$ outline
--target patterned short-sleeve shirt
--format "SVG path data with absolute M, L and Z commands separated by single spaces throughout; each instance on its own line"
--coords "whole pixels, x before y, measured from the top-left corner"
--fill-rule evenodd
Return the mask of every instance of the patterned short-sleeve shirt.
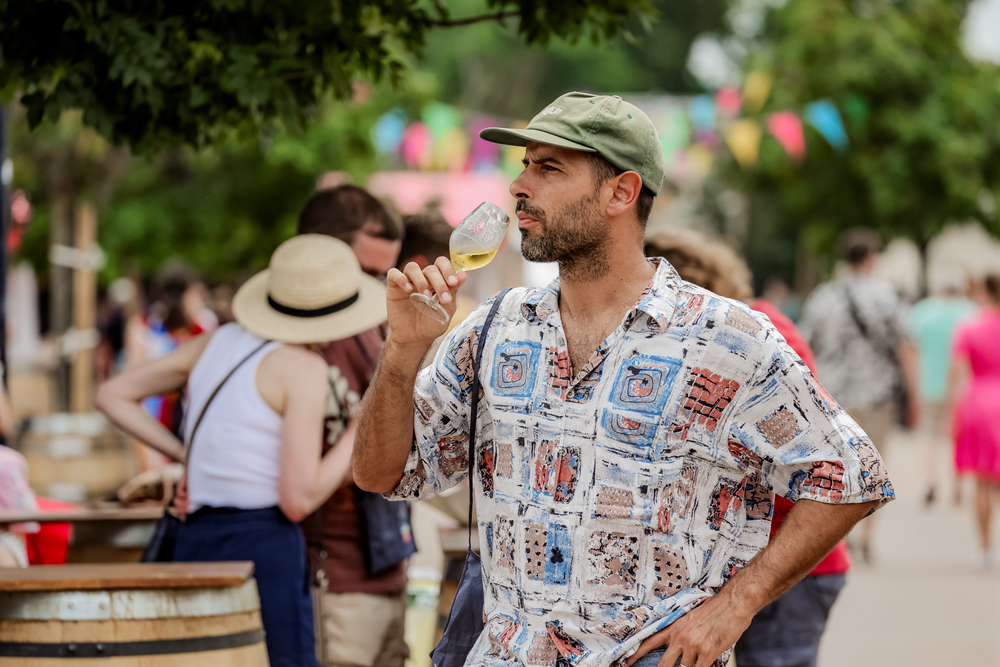
M 481 390 L 474 477 L 484 577 L 486 628 L 470 655 L 469 666 L 553 665 L 559 656 L 580 667 L 604 667 L 633 652 L 641 640 L 668 625 L 716 591 L 768 543 L 773 493 L 833 504 L 891 500 L 894 493 L 873 444 L 822 387 L 764 316 L 682 280 L 665 260 L 654 260 L 659 266 L 643 296 L 581 370 L 572 371 L 558 308 L 559 281 L 543 289 L 521 289 L 508 292 L 487 335 L 480 374 Z M 469 412 L 474 352 L 490 305 L 487 301 L 451 334 L 430 366 L 419 375 L 415 390 L 414 445 L 394 498 L 426 498 L 455 485 L 467 476 Z

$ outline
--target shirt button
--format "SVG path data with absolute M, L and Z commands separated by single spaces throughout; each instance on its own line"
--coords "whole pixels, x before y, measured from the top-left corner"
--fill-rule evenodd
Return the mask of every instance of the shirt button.
M 548 511 L 548 514 L 553 515 L 555 512 L 554 508 L 549 507 L 547 511 Z

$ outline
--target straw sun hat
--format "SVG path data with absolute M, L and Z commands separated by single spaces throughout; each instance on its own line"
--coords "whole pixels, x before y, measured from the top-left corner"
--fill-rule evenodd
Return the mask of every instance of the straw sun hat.
M 385 288 L 378 280 L 363 273 L 350 247 L 342 241 L 321 234 L 305 234 L 293 238 L 280 245 L 272 255 L 269 268 L 253 276 L 237 291 L 232 304 L 233 316 L 245 329 L 265 339 L 291 343 L 319 343 L 347 338 L 381 324 L 387 317 Z

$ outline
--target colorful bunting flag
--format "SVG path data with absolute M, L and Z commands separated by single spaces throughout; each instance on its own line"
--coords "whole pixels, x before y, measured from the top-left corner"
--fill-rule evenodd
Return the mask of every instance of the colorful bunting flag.
M 665 159 L 669 161 L 672 155 L 689 144 L 691 132 L 687 117 L 682 109 L 678 107 L 669 107 L 659 116 L 660 124 L 658 130 Z
M 781 111 L 767 115 L 767 129 L 778 141 L 789 156 L 796 160 L 802 160 L 806 153 L 806 147 L 802 123 L 796 114 L 791 111 Z
M 396 154 L 403 137 L 407 119 L 405 112 L 397 108 L 386 113 L 379 118 L 372 130 L 372 139 L 376 151 L 381 154 Z
M 495 126 L 499 123 L 491 119 L 483 118 L 472 123 L 470 129 L 471 148 L 470 153 L 470 168 L 475 171 L 492 169 L 496 167 L 499 159 L 500 145 L 492 142 L 487 142 L 479 137 L 479 133 L 485 128 Z
M 849 143 L 840 115 L 833 103 L 828 100 L 820 100 L 806 105 L 805 110 L 806 120 L 838 151 L 846 150 Z
M 754 120 L 748 119 L 743 119 L 732 122 L 725 130 L 725 141 L 739 164 L 745 169 L 753 168 L 758 163 L 758 152 L 762 134 L 761 126 Z
M 711 96 L 705 95 L 701 95 L 696 97 L 691 101 L 690 108 L 691 121 L 697 130 L 711 130 L 715 128 L 716 112 L 716 105 L 715 101 Z
M 425 123 L 415 122 L 408 126 L 404 132 L 400 146 L 400 153 L 409 167 L 414 168 L 426 168 L 431 162 L 431 134 Z
M 723 87 L 716 93 L 716 101 L 720 114 L 730 117 L 735 117 L 739 112 L 742 101 L 741 94 L 737 89 L 729 87 Z
M 769 95 L 773 81 L 771 75 L 763 71 L 758 70 L 749 73 L 744 84 L 743 89 L 744 107 L 749 111 L 754 113 L 760 111 L 763 107 Z

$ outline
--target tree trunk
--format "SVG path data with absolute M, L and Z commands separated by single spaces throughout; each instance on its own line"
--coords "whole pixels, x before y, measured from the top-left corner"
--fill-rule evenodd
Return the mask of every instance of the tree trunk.
M 75 350 L 71 358 L 71 383 L 70 406 L 72 413 L 91 412 L 93 405 L 96 343 L 99 338 L 96 328 L 96 268 L 77 267 L 73 272 L 73 323 Z M 92 204 L 81 202 L 76 207 L 74 218 L 74 235 L 75 247 L 80 253 L 89 256 L 96 248 L 96 210 Z
M 56 395 L 55 408 L 57 412 L 66 412 L 69 407 L 70 383 L 70 367 L 66 357 L 62 352 L 65 336 L 70 329 L 72 324 L 73 290 L 73 270 L 50 261 L 49 273 L 50 277 L 50 312 L 51 334 L 56 343 L 59 354 L 55 373 L 56 387 Z M 53 199 L 50 226 L 50 248 L 73 245 L 73 197 L 66 191 L 59 191 Z

